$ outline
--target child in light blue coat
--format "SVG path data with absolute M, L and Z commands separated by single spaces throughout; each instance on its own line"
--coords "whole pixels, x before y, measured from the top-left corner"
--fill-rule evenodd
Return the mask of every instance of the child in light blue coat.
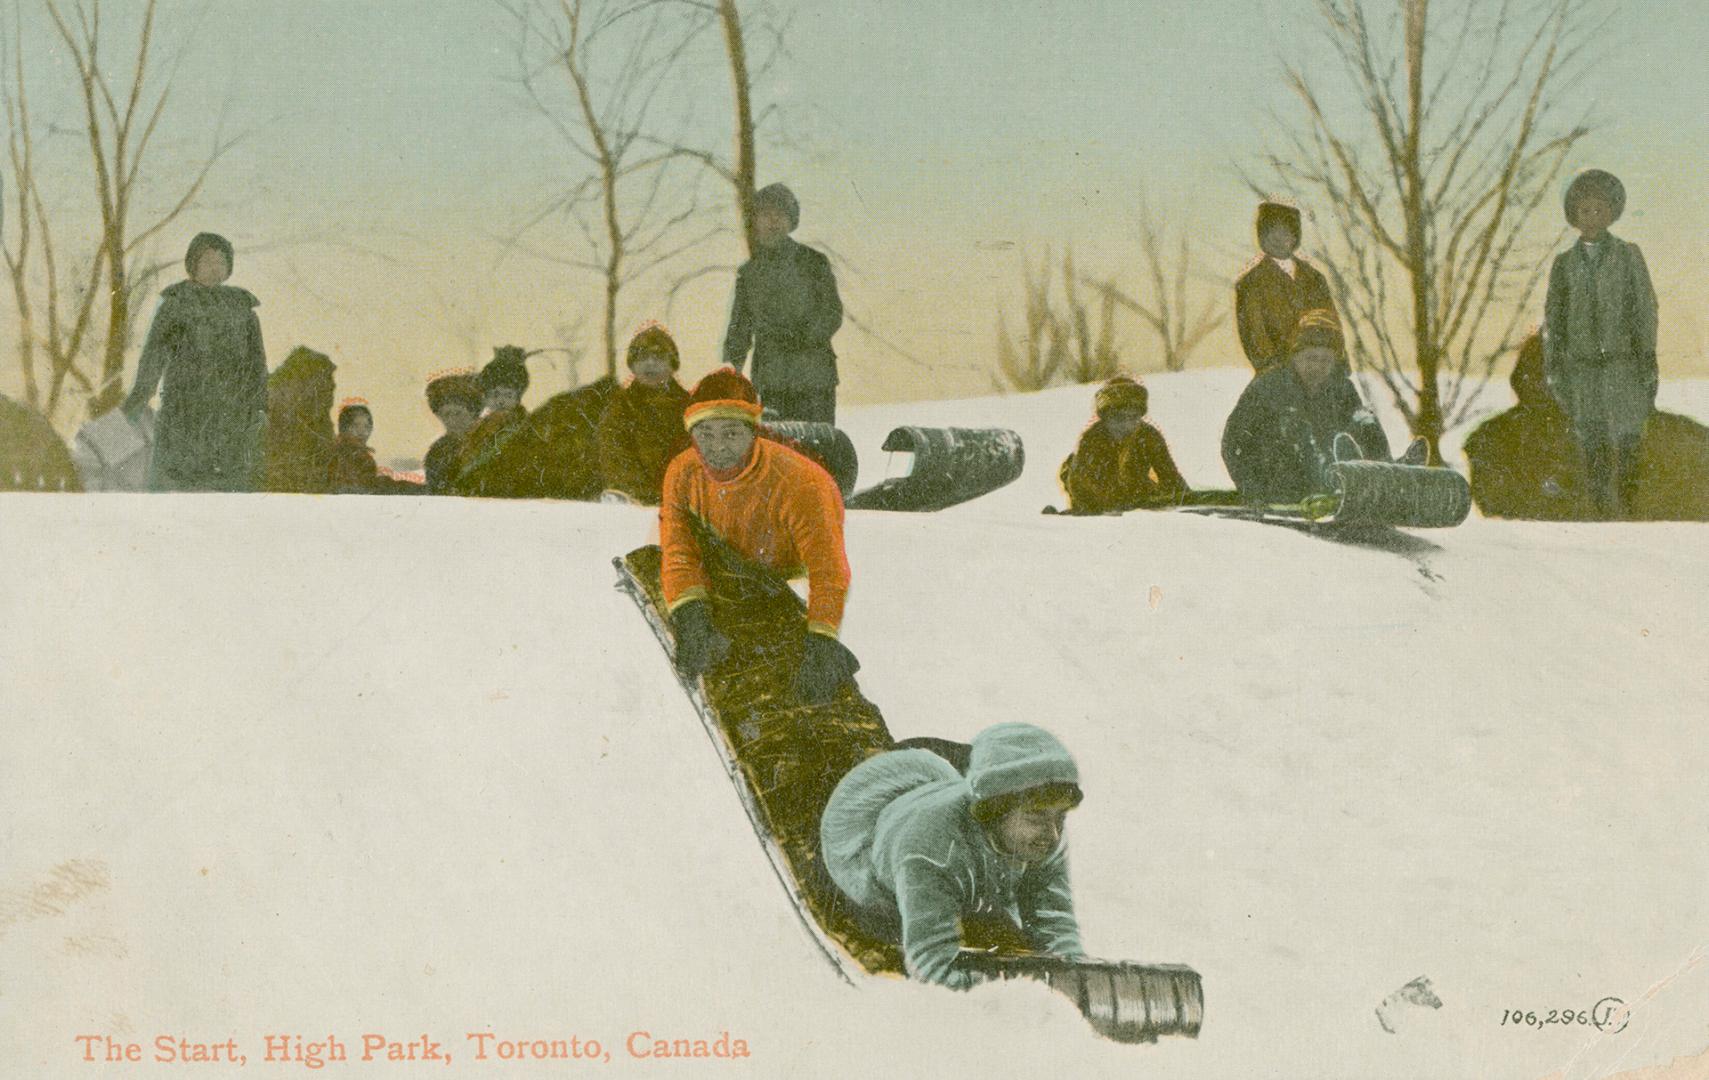
M 1083 957 L 1070 889 L 1063 829 L 1065 815 L 1082 800 L 1075 763 L 1055 736 L 1029 723 L 1004 723 L 986 729 L 974 738 L 965 777 L 943 757 L 926 749 L 895 750 L 867 759 L 848 773 L 834 791 L 821 819 L 821 843 L 828 872 L 870 930 L 901 942 L 907 972 L 915 978 L 960 989 L 973 985 L 977 976 L 956 964 L 969 924 L 994 921 L 1022 935 L 1035 952 L 1067 958 Z

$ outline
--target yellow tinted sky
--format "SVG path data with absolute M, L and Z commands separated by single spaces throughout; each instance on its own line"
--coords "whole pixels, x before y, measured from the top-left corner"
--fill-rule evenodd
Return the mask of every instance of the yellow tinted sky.
M 1142 191 L 1163 221 L 1195 239 L 1205 270 L 1230 280 L 1250 254 L 1251 199 L 1236 172 L 1251 161 L 1283 99 L 1277 89 L 1281 53 L 1328 68 L 1305 0 L 981 2 L 865 0 L 796 8 L 787 52 L 758 88 L 762 104 L 780 104 L 802 145 L 761 147 L 761 182 L 788 180 L 805 204 L 799 238 L 835 252 L 850 310 L 910 355 L 906 359 L 850 326 L 838 336 L 848 402 L 962 395 L 990 390 L 997 312 L 1015 307 L 1021 256 L 1072 244 L 1083 269 L 1140 284 L 1135 230 Z M 417 456 L 437 431 L 419 392 L 427 372 L 485 358 L 494 344 L 555 345 L 559 325 L 597 321 L 598 281 L 556 263 L 503 251 L 499 242 L 572 174 L 549 129 L 515 95 L 507 25 L 495 6 L 475 0 L 227 0 L 211 5 L 165 2 L 161 43 L 180 52 L 172 112 L 155 159 L 165 167 L 193 156 L 219 123 L 251 134 L 217 171 L 206 198 L 160 246 L 168 258 L 202 228 L 226 233 L 238 247 L 236 282 L 257 293 L 272 362 L 300 342 L 328 351 L 340 365 L 340 391 L 375 403 L 381 458 Z M 1607 27 L 1604 55 L 1580 93 L 1601 122 L 1571 164 L 1608 167 L 1626 179 L 1632 206 L 1617 231 L 1645 246 L 1663 303 L 1663 364 L 1674 373 L 1704 371 L 1705 239 L 1709 222 L 1696 170 L 1708 156 L 1700 110 L 1709 82 L 1699 54 L 1709 37 L 1709 6 L 1648 2 Z M 728 275 L 702 277 L 663 309 L 668 274 L 635 284 L 618 324 L 624 335 L 647 317 L 664 317 L 684 346 L 686 380 L 712 366 L 728 302 Z M 727 80 L 714 38 L 683 67 L 684 107 L 707 144 L 723 150 Z M 75 124 L 61 49 L 26 0 L 25 45 L 39 107 Z M 562 359 L 545 355 L 534 362 L 534 402 L 567 384 Z M 76 137 L 61 132 L 65 212 L 78 211 Z M 1194 364 L 1237 361 L 1231 332 L 1210 340 Z M 700 263 L 733 264 L 740 247 L 726 236 L 699 250 Z M 1125 326 L 1135 369 L 1156 367 L 1141 328 Z M 109 41 L 117 57 L 125 20 L 138 5 L 109 3 Z M 575 232 L 537 233 L 540 246 L 572 254 Z M 15 393 L 19 381 L 8 363 L 0 387 Z

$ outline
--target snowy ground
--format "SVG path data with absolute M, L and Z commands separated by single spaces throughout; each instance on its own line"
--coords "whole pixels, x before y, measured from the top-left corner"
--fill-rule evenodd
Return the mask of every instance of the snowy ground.
M 663 1068 L 770 1076 L 1593 1077 L 1701 1053 L 1709 1046 L 1709 802 L 1703 798 L 1708 576 L 1701 526 L 1470 523 L 1394 551 L 1340 545 L 1278 528 L 1163 514 L 1079 521 L 1038 515 L 1091 404 L 1083 388 L 1020 398 L 860 409 L 846 419 L 872 483 L 886 467 L 877 443 L 895 422 L 1005 423 L 1027 438 L 1029 471 L 1004 492 L 937 516 L 851 514 L 847 536 L 856 577 L 844 634 L 895 734 L 967 737 L 990 722 L 1024 718 L 1054 729 L 1080 757 L 1088 799 L 1069 824 L 1077 898 L 1088 947 L 1105 957 L 1192 964 L 1205 978 L 1203 1036 L 1139 1048 L 1098 1041 L 1067 1002 L 1038 986 L 1009 985 L 958 995 L 888 980 L 841 985 L 794 921 L 691 710 L 636 611 L 613 587 L 609 558 L 651 538 L 651 515 L 621 507 L 342 497 L 0 497 L 3 870 L 0 892 L 0 1074 L 32 1077 L 174 1075 L 179 1067 L 152 1063 L 156 1036 L 236 1044 L 259 1067 L 267 1034 L 337 1035 L 359 1058 L 363 1033 L 441 1041 L 457 1075 L 561 1076 L 591 1064 L 474 1061 L 475 1031 L 510 1039 L 599 1039 L 619 1074 Z M 1240 374 L 1151 377 L 1153 411 L 1191 482 L 1222 484 L 1215 436 Z M 754 1056 L 738 1063 L 640 1061 L 624 1045 L 637 1030 L 663 1038 L 744 1039 Z M 1625 1031 L 1502 1025 L 1503 1011 L 1588 1010 L 1608 996 L 1638 1005 Z M 142 1046 L 140 1066 L 86 1065 L 77 1034 L 104 1034 Z M 1401 1007 L 1385 1033 L 1375 1007 L 1416 976 L 1429 977 L 1443 1008 Z M 1709 416 L 1709 386 L 1667 385 L 1662 406 Z M 349 1063 L 344 1073 L 416 1076 L 415 1066 Z

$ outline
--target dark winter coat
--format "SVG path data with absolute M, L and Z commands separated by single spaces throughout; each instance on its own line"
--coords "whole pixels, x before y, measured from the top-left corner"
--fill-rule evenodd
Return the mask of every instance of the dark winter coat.
M 1332 443 L 1337 432 L 1352 434 L 1365 458 L 1388 461 L 1390 454 L 1385 434 L 1372 413 L 1364 406 L 1349 376 L 1339 372 L 1332 374 L 1314 396 L 1290 365 L 1283 364 L 1256 376 L 1247 386 L 1226 423 L 1222 439 L 1222 459 L 1242 497 L 1253 502 L 1290 503 L 1327 490 L 1326 469 L 1332 462 Z
M 267 368 L 255 296 L 242 288 L 182 281 L 164 290 L 140 358 L 136 382 L 123 407 L 130 413 L 144 407 L 160 387 L 162 403 L 157 422 L 151 486 L 154 490 L 253 490 L 258 480 L 263 422 L 267 406 Z
M 544 449 L 525 408 L 520 406 L 486 414 L 464 437 L 451 474 L 451 491 L 458 495 L 509 498 L 542 498 L 541 463 Z
M 335 431 L 331 413 L 335 399 L 334 364 L 323 354 L 300 347 L 267 379 L 268 420 L 264 442 L 265 471 L 262 489 L 271 492 L 316 493 L 327 491 Z
M 328 470 L 327 490 L 335 494 L 413 494 L 422 491 L 421 485 L 399 479 L 376 465 L 373 449 L 349 435 L 341 435 L 335 440 Z
M 433 443 L 424 458 L 424 470 L 426 482 L 426 493 L 434 495 L 451 494 L 451 476 L 467 435 L 461 437 L 446 433 Z
M 1262 256 L 1236 281 L 1236 322 L 1238 335 L 1247 358 L 1257 372 L 1263 372 L 1288 358 L 1290 341 L 1303 312 L 1316 309 L 1335 309 L 1325 276 L 1305 260 L 1295 256 L 1295 274 L 1291 276 L 1272 258 Z
M 675 378 L 661 388 L 633 381 L 612 395 L 598 426 L 599 464 L 605 489 L 619 492 L 638 503 L 655 507 L 661 501 L 664 472 L 673 457 L 690 445 L 682 419 L 690 394 Z
M 763 401 L 768 388 L 790 391 L 819 390 L 836 386 L 839 380 L 831 339 L 843 321 L 843 309 L 831 265 L 825 255 L 785 236 L 772 248 L 759 250 L 739 269 L 723 353 L 725 362 L 740 371 L 751 349 L 753 357 L 752 380 Z
M 1657 301 L 1640 248 L 1607 234 L 1593 246 L 1581 240 L 1557 256 L 1552 265 L 1545 307 L 1546 372 L 1549 386 L 1576 427 L 1581 441 L 1589 430 L 1618 443 L 1637 439 L 1653 407 L 1657 388 Z
M 1565 413 L 1551 400 L 1524 402 L 1481 423 L 1467 438 L 1463 448 L 1469 463 L 1472 498 L 1484 516 L 1534 520 L 1597 520 L 1600 516 L 1590 495 L 1584 461 Z M 1659 411 L 1650 416 L 1639 444 L 1633 499 L 1624 512 L 1629 520 L 1674 521 L 1709 521 L 1709 428 L 1687 417 Z
M 1188 489 L 1171 456 L 1162 433 L 1145 421 L 1125 438 L 1117 440 L 1101 420 L 1093 423 L 1083 434 L 1073 454 L 1064 461 L 1058 476 L 1069 499 L 1071 513 L 1092 514 L 1123 511 L 1177 501 Z

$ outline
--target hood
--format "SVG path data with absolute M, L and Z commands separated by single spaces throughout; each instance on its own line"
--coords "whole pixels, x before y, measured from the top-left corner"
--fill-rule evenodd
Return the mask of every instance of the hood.
M 205 231 L 196 235 L 189 244 L 184 261 L 186 273 L 194 277 L 194 266 L 197 259 L 205 250 L 212 248 L 221 251 L 226 258 L 228 270 L 235 273 L 234 250 L 230 242 L 221 235 Z
M 993 725 L 974 737 L 966 779 L 977 802 L 1050 783 L 1078 784 L 1078 772 L 1072 757 L 1056 737 L 1034 725 L 1016 722 Z

